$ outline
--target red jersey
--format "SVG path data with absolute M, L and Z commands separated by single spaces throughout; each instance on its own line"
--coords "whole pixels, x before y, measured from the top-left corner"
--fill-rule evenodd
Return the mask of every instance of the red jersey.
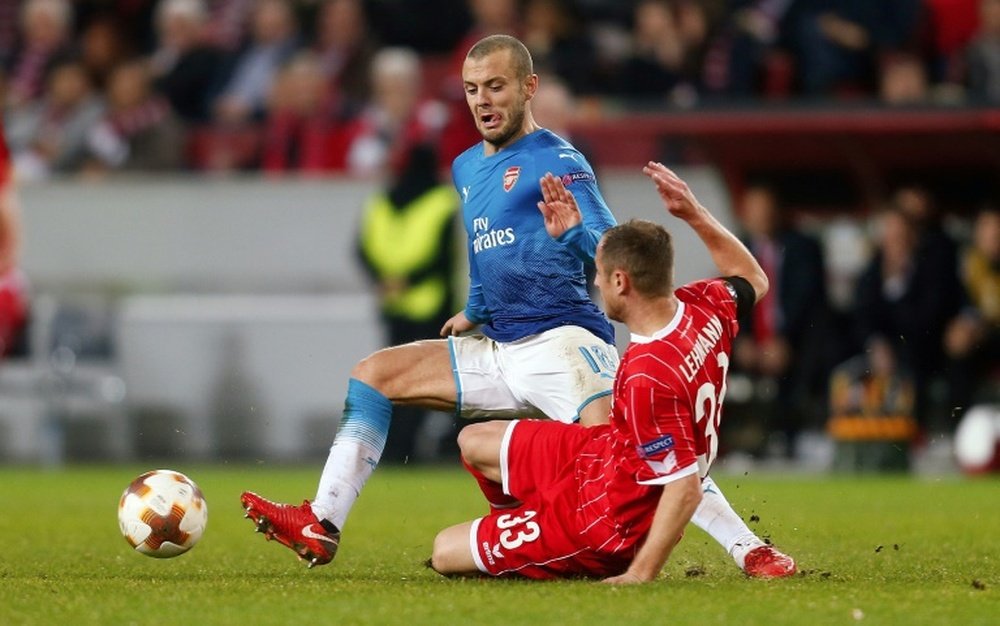
M 587 446 L 587 452 L 576 462 L 583 514 L 604 524 L 594 525 L 592 539 L 609 538 L 608 531 L 624 539 L 646 533 L 662 490 L 656 487 L 694 473 L 704 478 L 718 449 L 718 432 L 732 342 L 738 330 L 735 291 L 722 279 L 694 281 L 674 292 L 680 304 L 671 322 L 651 337 L 633 336 L 620 364 L 615 382 L 610 426 Z
M 505 433 L 500 455 L 503 493 L 522 502 L 512 508 L 494 511 L 473 523 L 469 536 L 478 569 L 489 574 L 549 578 L 573 575 L 608 576 L 625 572 L 647 534 L 662 493 L 662 485 L 686 476 L 705 475 L 716 453 L 718 429 L 732 342 L 738 330 L 735 290 L 723 279 L 696 281 L 677 290 L 678 310 L 667 326 L 650 337 L 633 336 L 617 371 L 610 424 L 586 428 L 556 422 L 527 420 L 512 422 Z

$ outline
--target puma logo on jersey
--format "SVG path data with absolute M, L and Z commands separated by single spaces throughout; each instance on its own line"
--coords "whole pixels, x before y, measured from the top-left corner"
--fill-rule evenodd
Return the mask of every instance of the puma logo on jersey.
M 559 153 L 558 156 L 559 159 L 568 158 L 573 159 L 575 162 L 577 159 L 576 155 L 572 153 L 565 152 L 563 153 Z
M 463 201 L 463 202 L 467 203 L 468 202 L 469 194 L 471 190 L 471 186 L 464 186 L 466 187 L 462 187 Z

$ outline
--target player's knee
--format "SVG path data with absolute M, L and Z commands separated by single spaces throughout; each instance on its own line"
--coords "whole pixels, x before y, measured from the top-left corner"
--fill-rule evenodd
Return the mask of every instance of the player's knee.
M 481 466 L 489 457 L 487 450 L 489 442 L 494 436 L 495 429 L 491 428 L 492 422 L 485 422 L 468 425 L 461 430 L 458 436 L 458 444 L 463 458 L 469 463 L 477 467 Z
M 360 381 L 379 391 L 384 394 L 386 393 L 385 384 L 387 377 L 385 373 L 384 360 L 384 354 L 380 351 L 372 354 L 359 361 L 354 367 L 351 372 L 351 377 Z
M 429 567 L 440 574 L 445 575 L 453 575 L 461 573 L 458 563 L 458 559 L 455 558 L 455 550 L 454 543 L 450 538 L 451 533 L 448 528 L 438 533 L 433 544 L 432 555 L 428 563 Z
M 478 424 L 472 424 L 464 427 L 459 433 L 457 437 L 457 441 L 460 452 L 465 460 L 471 463 L 472 462 L 470 458 L 474 453 L 475 444 L 477 437 L 475 430 Z
M 428 562 L 429 567 L 440 574 L 446 575 L 449 573 L 447 569 L 446 542 L 443 537 L 444 531 L 437 534 L 434 541 L 431 558 Z
M 502 441 L 508 422 L 496 421 L 468 425 L 459 433 L 458 442 L 462 458 L 471 466 L 492 480 L 499 480 L 500 450 Z

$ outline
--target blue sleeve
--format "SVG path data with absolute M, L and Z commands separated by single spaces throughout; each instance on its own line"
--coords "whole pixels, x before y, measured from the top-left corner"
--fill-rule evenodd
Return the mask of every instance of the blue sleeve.
M 557 238 L 557 241 L 568 248 L 577 258 L 586 263 L 592 263 L 596 255 L 596 249 L 603 232 L 588 228 L 584 223 L 571 228 Z
M 484 299 L 481 281 L 479 276 L 472 245 L 473 237 L 466 227 L 470 282 L 466 305 L 464 312 L 467 319 L 471 322 L 478 324 L 488 323 L 491 319 Z M 458 175 L 461 156 L 452 163 L 452 180 L 457 193 L 462 196 Z
M 464 312 L 467 319 L 471 322 L 478 324 L 484 324 L 492 321 L 484 299 L 482 286 L 473 252 L 470 237 L 470 243 L 468 247 L 469 253 L 470 282 L 466 306 Z
M 577 258 L 586 263 L 592 263 L 596 253 L 596 247 L 605 231 L 616 225 L 616 220 L 603 198 L 597 185 L 596 177 L 590 165 L 579 153 L 575 153 L 576 158 L 551 160 L 546 163 L 552 173 L 562 178 L 564 184 L 573 194 L 577 201 L 583 220 L 582 224 L 570 229 L 556 240 L 568 248 Z

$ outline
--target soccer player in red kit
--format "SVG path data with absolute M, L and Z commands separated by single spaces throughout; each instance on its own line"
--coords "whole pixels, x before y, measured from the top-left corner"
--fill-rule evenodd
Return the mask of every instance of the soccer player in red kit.
M 2 122 L 0 122 L 0 358 L 8 351 L 26 321 L 27 313 L 26 280 L 17 265 L 20 248 L 20 218 L 13 176 L 13 169 L 3 130 Z
M 768 290 L 766 275 L 747 249 L 698 202 L 685 183 L 661 163 L 649 163 L 643 170 L 651 178 L 670 213 L 686 222 L 705 244 L 723 278 L 698 281 L 673 290 L 673 252 L 670 234 L 658 224 L 634 220 L 606 231 L 597 250 L 595 283 L 602 295 L 609 318 L 626 323 L 633 337 L 622 359 L 615 379 L 610 424 L 589 427 L 546 421 L 487 422 L 466 427 L 458 437 L 465 464 L 478 481 L 491 506 L 490 515 L 443 530 L 436 538 L 430 566 L 442 574 L 518 575 L 538 579 L 579 576 L 601 577 L 612 584 L 650 581 L 657 576 L 701 500 L 702 482 L 717 452 L 719 427 L 732 341 L 738 329 L 737 318 Z M 570 227 L 580 220 L 574 198 L 557 178 L 548 175 L 542 182 L 546 200 L 538 204 L 546 218 Z

